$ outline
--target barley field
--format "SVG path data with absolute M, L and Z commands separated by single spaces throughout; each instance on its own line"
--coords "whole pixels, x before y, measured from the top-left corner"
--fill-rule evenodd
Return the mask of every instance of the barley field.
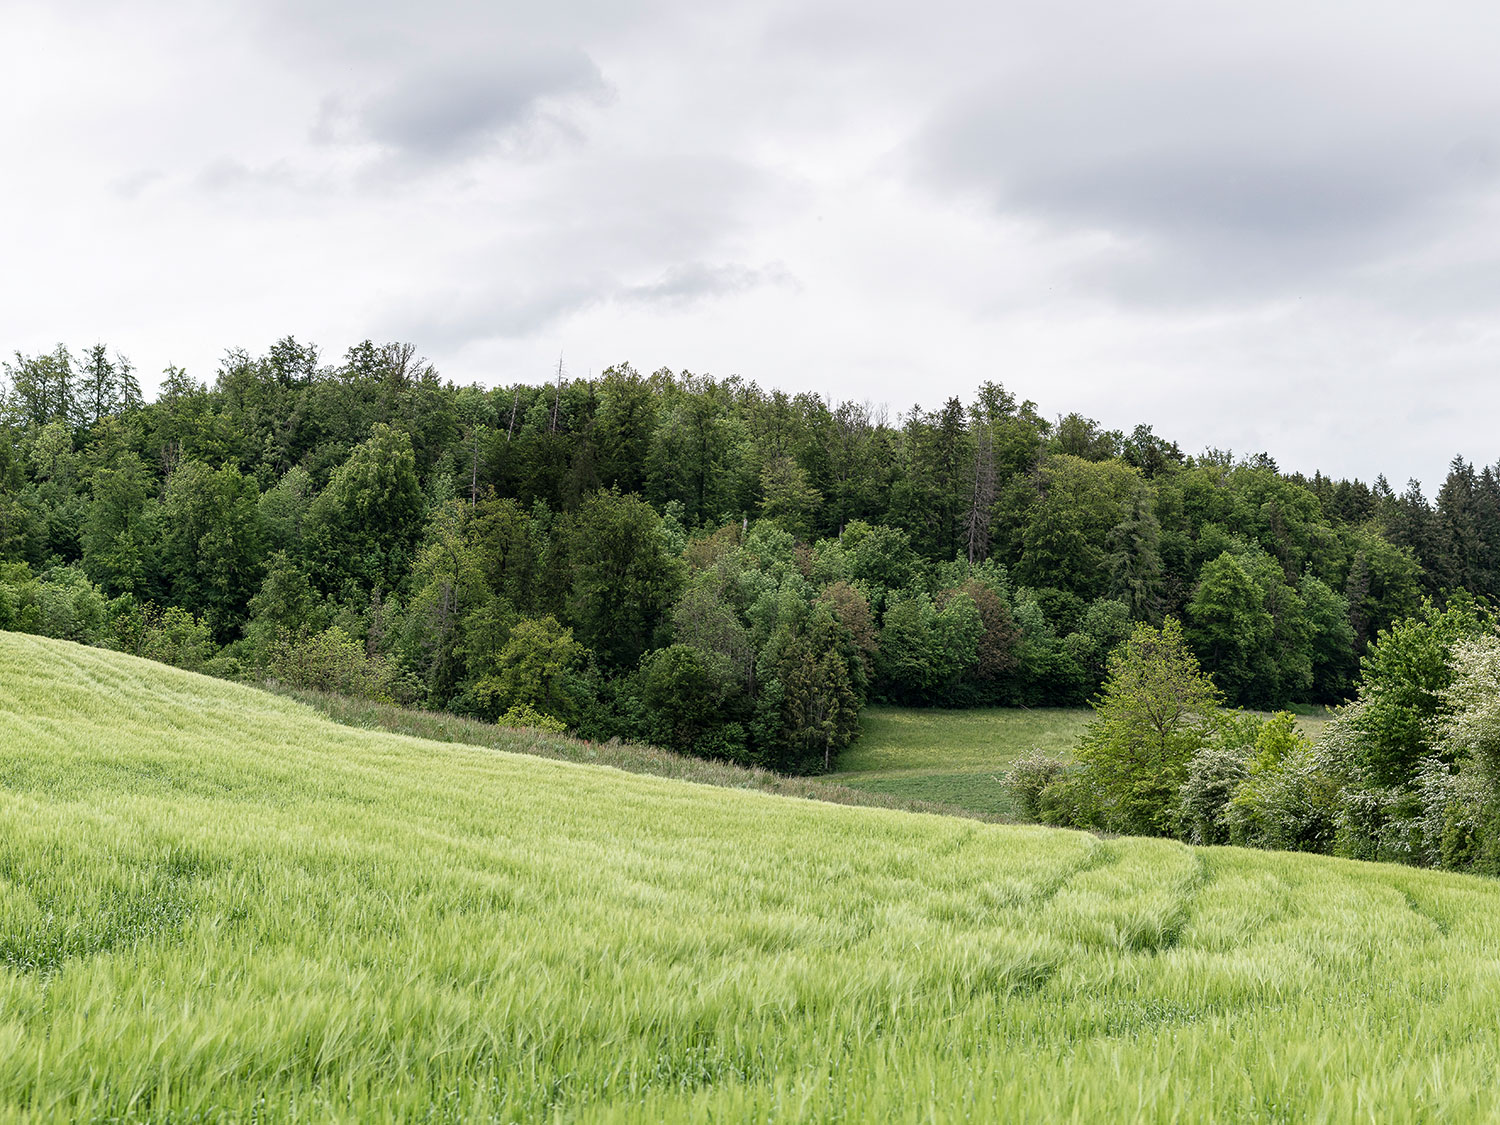
M 1267 1121 L 1486 1121 L 1499 1117 L 1500 884 L 1475 878 L 1298 855 L 1210 849 L 793 799 L 341 726 L 294 700 L 67 643 L 0 633 L 0 1121 Z

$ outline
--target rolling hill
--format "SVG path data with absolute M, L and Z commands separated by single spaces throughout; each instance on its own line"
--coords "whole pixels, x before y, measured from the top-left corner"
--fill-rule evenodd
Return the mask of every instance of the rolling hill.
M 0 1120 L 600 1120 L 1456 1121 L 1493 1119 L 1499 1112 L 1500 884 L 1476 878 L 1306 856 L 1184 846 L 792 799 L 340 726 L 298 702 L 101 650 L 0 632 Z

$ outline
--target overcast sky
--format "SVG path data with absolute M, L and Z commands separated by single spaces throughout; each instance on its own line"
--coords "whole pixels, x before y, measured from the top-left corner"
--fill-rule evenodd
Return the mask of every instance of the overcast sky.
M 226 347 L 260 350 L 287 333 L 319 343 L 330 360 L 360 338 L 410 340 L 457 382 L 543 381 L 558 360 L 579 377 L 625 360 L 888 404 L 893 414 L 998 380 L 1052 416 L 1075 409 L 1124 430 L 1143 420 L 1188 449 L 1268 450 L 1286 468 L 1437 485 L 1454 452 L 1484 464 L 1500 460 L 1500 7 L 1491 3 L 1058 0 L 997 4 L 820 0 L 725 2 L 272 0 L 189 3 L 0 0 L 0 350 L 31 352 L 103 339 L 135 360 L 148 387 L 167 362 L 209 382 Z

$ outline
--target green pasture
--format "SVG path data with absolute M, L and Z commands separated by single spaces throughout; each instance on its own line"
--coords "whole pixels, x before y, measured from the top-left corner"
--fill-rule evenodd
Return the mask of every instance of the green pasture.
M 1069 758 L 1093 712 L 1087 709 L 1026 709 L 994 708 L 967 710 L 914 709 L 876 706 L 863 712 L 861 738 L 838 758 L 837 771 L 830 779 L 849 787 L 902 798 L 926 800 L 1004 817 L 1014 812 L 1000 779 L 1014 760 L 1035 750 L 1059 758 Z
M 0 1121 L 1145 1121 L 1487 1121 L 1499 1117 L 1500 882 L 1300 855 L 1212 849 L 805 801 L 338 725 L 302 703 L 96 649 L 0 633 Z

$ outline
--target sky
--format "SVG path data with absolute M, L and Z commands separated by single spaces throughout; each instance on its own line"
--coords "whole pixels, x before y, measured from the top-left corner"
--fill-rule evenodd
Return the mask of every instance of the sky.
M 997 380 L 1052 418 L 1074 410 L 1125 431 L 1144 421 L 1188 451 L 1269 452 L 1285 469 L 1437 486 L 1455 453 L 1485 465 L 1500 454 L 1500 67 L 1500 6 L 1476 2 L 1121 0 L 1018 2 L 495 0 L 223 0 L 195 3 L 0 0 L 0 353 L 105 342 L 133 360 L 148 391 L 169 362 L 210 383 L 226 348 L 261 351 L 286 334 L 319 344 L 330 362 L 361 339 L 412 341 L 452 381 L 492 384 L 594 374 L 617 362 L 726 376 L 887 406 L 892 417 Z

